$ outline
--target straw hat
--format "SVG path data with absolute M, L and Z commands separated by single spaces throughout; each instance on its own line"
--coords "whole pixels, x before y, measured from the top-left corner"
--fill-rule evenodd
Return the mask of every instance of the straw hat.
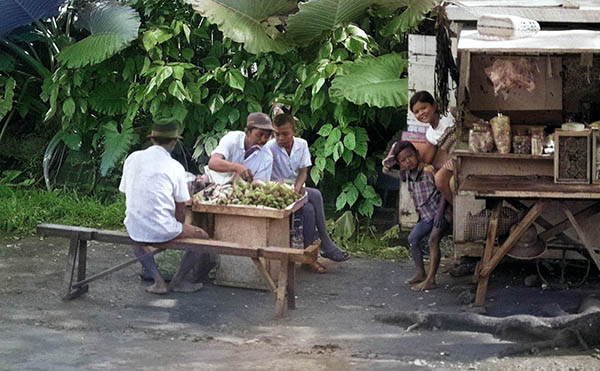
M 520 239 L 515 244 L 508 253 L 507 255 L 513 258 L 520 259 L 533 259 L 538 257 L 544 253 L 546 249 L 546 244 L 544 240 L 538 237 L 536 228 L 533 225 L 528 228 Z M 512 233 L 516 227 L 516 224 L 510 228 L 510 233 Z
M 174 119 L 168 118 L 163 118 L 155 121 L 152 125 L 152 130 L 148 137 L 149 138 L 162 138 L 181 139 L 179 128 L 177 123 Z

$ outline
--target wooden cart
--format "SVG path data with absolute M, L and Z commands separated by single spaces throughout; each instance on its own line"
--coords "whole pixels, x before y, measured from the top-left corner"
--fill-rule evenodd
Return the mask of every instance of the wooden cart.
M 200 226 L 214 239 L 258 248 L 263 247 L 291 247 L 290 238 L 290 219 L 295 211 L 299 210 L 307 201 L 306 195 L 284 210 L 262 207 L 238 205 L 221 205 L 197 203 L 192 204 L 192 224 Z M 230 256 L 218 256 L 215 283 L 222 285 L 267 290 L 272 288 L 268 281 L 278 276 L 279 266 L 271 264 L 267 261 L 253 260 L 242 257 Z
M 541 156 L 507 153 L 474 153 L 467 150 L 468 130 L 461 119 L 468 110 L 487 121 L 500 112 L 511 117 L 511 124 L 530 125 L 541 125 L 556 129 L 572 115 L 581 115 L 580 101 L 592 91 L 600 89 L 600 79 L 591 75 L 598 72 L 600 64 L 600 32 L 581 30 L 557 31 L 540 31 L 535 37 L 503 41 L 489 41 L 479 38 L 476 30 L 465 30 L 460 33 L 458 45 L 460 77 L 458 95 L 459 116 L 457 120 L 456 185 L 454 208 L 454 240 L 457 256 L 482 256 L 476 276 L 478 283 L 476 305 L 483 305 L 491 272 L 530 226 L 535 223 L 540 236 L 547 241 L 558 240 L 583 246 L 596 265 L 600 267 L 598 216 L 600 193 L 599 184 L 558 184 L 554 182 L 555 168 L 553 155 Z M 527 58 L 535 67 L 534 91 L 514 90 L 506 99 L 495 95 L 493 85 L 484 72 L 498 58 L 523 58 Z M 501 246 L 496 246 L 496 233 L 502 205 L 524 210 L 525 216 Z M 467 216 L 476 214 L 487 208 L 492 210 L 486 242 L 470 241 L 466 238 Z M 543 257 L 551 257 L 557 251 L 547 250 Z M 570 258 L 582 258 L 579 254 L 572 252 Z

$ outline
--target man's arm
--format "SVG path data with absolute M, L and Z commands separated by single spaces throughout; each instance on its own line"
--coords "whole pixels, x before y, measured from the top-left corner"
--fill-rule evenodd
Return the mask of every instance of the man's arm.
M 185 218 L 187 210 L 187 205 L 183 202 L 176 202 L 175 205 L 175 216 L 176 220 L 182 223 L 182 224 L 185 223 Z
M 308 175 L 308 167 L 303 167 L 298 170 L 298 175 L 296 178 L 294 186 L 297 192 L 300 192 L 303 186 L 307 179 Z
M 209 169 L 218 172 L 232 172 L 237 174 L 241 176 L 245 180 L 252 180 L 252 175 L 251 171 L 241 164 L 232 162 L 225 160 L 223 154 L 213 154 L 210 158 L 208 164 Z

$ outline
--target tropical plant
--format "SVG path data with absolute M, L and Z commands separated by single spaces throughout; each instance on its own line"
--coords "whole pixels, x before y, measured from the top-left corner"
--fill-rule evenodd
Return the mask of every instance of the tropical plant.
M 137 37 L 140 22 L 136 12 L 131 8 L 115 2 L 99 2 L 86 4 L 79 12 L 77 24 L 91 32 L 90 36 L 84 37 L 79 41 L 71 36 L 71 28 L 74 16 L 72 7 L 65 7 L 49 24 L 53 27 L 47 27 L 37 19 L 58 13 L 58 8 L 65 1 L 10 1 L 3 4 L 0 23 L 4 25 L 4 16 L 11 27 L 1 28 L 4 33 L 12 31 L 16 27 L 34 22 L 35 26 L 20 33 L 8 35 L 0 43 L 12 55 L 0 51 L 0 55 L 6 55 L 12 63 L 5 63 L 2 71 L 10 73 L 15 71 L 24 84 L 17 84 L 20 88 L 18 99 L 14 99 L 15 80 L 3 78 L 0 74 L 0 88 L 4 87 L 4 98 L 0 102 L 0 121 L 10 111 L 0 132 L 0 141 L 13 115 L 17 110 L 23 119 L 33 108 L 36 114 L 46 110 L 45 121 L 51 121 L 58 110 L 59 86 L 65 88 L 68 96 L 61 104 L 61 128 L 49 145 L 44 161 L 44 175 L 48 188 L 50 188 L 49 166 L 55 157 L 55 150 L 65 145 L 74 150 L 79 150 L 82 129 L 68 126 L 70 119 L 75 113 L 76 103 L 70 93 L 71 83 L 66 81 L 64 72 L 67 67 L 79 67 L 101 62 L 115 54 Z M 49 109 L 30 97 L 41 94 L 41 100 L 49 105 Z M 74 86 L 81 84 L 82 74 L 74 74 Z M 17 67 L 12 56 L 16 56 L 23 64 Z M 40 54 L 40 44 L 49 48 Z M 128 148 L 116 155 L 123 156 Z M 38 86 L 44 87 L 40 93 Z
M 194 157 L 203 163 L 225 131 L 243 128 L 248 111 L 268 111 L 275 102 L 288 107 L 298 119 L 298 131 L 310 142 L 314 161 L 310 179 L 316 184 L 331 180 L 340 191 L 334 196 L 338 210 L 351 208 L 368 217 L 382 201 L 373 188 L 377 173 L 378 154 L 404 121 L 403 106 L 406 102 L 406 42 L 402 31 L 417 24 L 431 2 L 354 0 L 268 1 L 234 0 L 191 1 L 193 8 L 182 1 L 130 0 L 126 6 L 120 3 L 92 4 L 85 10 L 76 7 L 85 3 L 72 1 L 52 20 L 37 23 L 18 39 L 14 33 L 2 43 L 0 54 L 13 58 L 0 63 L 0 111 L 7 117 L 15 112 L 44 112 L 45 123 L 37 124 L 56 134 L 49 144 L 44 158 L 46 177 L 49 181 L 59 162 L 64 167 L 76 165 L 86 169 L 76 171 L 78 179 L 94 184 L 119 177 L 111 171 L 118 167 L 127 153 L 143 145 L 148 128 L 154 117 L 170 116 L 185 124 L 182 149 L 194 147 Z M 22 94 L 28 80 L 38 82 L 30 84 L 28 93 Z M 324 18 L 319 12 L 337 9 Z M 306 31 L 299 27 L 305 21 Z M 12 105 L 3 97 L 11 97 Z
M 336 199 L 336 210 L 354 206 L 360 214 L 370 217 L 376 206 L 381 206 L 382 201 L 372 185 L 376 178 L 376 160 L 369 155 L 368 141 L 375 139 L 369 130 L 378 125 L 388 126 L 394 115 L 393 108 L 402 107 L 407 103 L 406 54 L 396 50 L 399 44 L 396 33 L 417 25 L 436 2 L 432 0 L 419 1 L 363 0 L 314 0 L 296 3 L 271 1 L 259 9 L 251 6 L 252 0 L 188 0 L 195 10 L 217 25 L 224 35 L 243 44 L 245 49 L 252 53 L 287 53 L 293 46 L 303 61 L 293 67 L 295 90 L 292 94 L 278 88 L 277 101 L 289 107 L 298 118 L 303 131 L 316 133 L 310 148 L 315 160 L 310 173 L 312 181 L 317 184 L 328 174 L 335 177 L 341 189 Z M 376 111 L 369 107 L 382 108 Z

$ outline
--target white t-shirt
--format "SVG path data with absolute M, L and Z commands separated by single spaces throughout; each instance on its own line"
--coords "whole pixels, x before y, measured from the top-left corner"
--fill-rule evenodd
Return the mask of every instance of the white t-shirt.
M 171 157 L 170 153 L 161 146 L 154 145 L 144 150 L 134 152 L 127 157 L 124 164 L 119 190 L 126 194 L 126 215 L 124 223 L 132 240 L 142 242 L 166 242 L 178 236 L 182 231 L 182 224 L 175 219 L 175 203 L 185 202 L 191 199 L 186 180 L 185 171 L 182 165 Z
M 265 146 L 265 148 L 269 149 L 273 157 L 273 166 L 271 180 L 275 181 L 282 180 L 295 180 L 298 175 L 298 169 L 312 166 L 310 153 L 307 142 L 303 138 L 294 137 L 291 152 L 289 155 L 286 150 L 286 149 L 279 146 L 275 139 L 271 139 Z
M 251 154 L 248 158 L 244 159 L 244 155 L 246 151 L 244 146 L 245 132 L 239 131 L 233 131 L 226 134 L 220 141 L 218 145 L 210 155 L 219 154 L 223 155 L 224 159 L 230 162 L 242 164 L 252 172 L 254 180 L 269 181 L 271 176 L 273 162 L 272 153 L 263 146 L 263 147 Z
M 440 115 L 440 119 L 437 128 L 434 129 L 433 127 L 429 126 L 425 134 L 427 140 L 433 145 L 437 145 L 440 138 L 444 133 L 447 128 L 455 125 L 455 119 L 451 113 L 447 111 L 447 115 L 445 116 Z

